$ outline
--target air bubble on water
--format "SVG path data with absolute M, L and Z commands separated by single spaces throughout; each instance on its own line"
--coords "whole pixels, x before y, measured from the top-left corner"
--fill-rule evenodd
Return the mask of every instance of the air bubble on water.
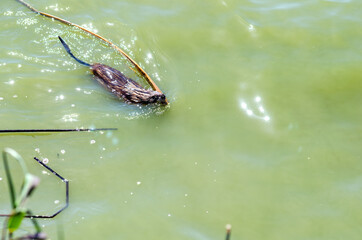
M 169 212 L 168 217 L 171 217 L 171 214 Z
M 0 176 L 0 181 L 2 181 L 2 178 Z
M 59 204 L 61 202 L 59 200 L 55 200 L 54 203 L 55 204 Z
M 137 185 L 140 185 L 142 183 L 139 181 L 138 180 Z
M 51 93 L 52 91 L 52 89 L 48 89 L 48 92 Z
M 247 113 L 249 116 L 253 115 L 253 111 L 249 109 L 248 108 Z
M 95 144 L 97 142 L 95 140 L 91 140 L 90 143 L 91 144 Z
M 41 161 L 45 164 L 48 164 L 49 160 L 46 158 L 45 158 Z
M 0 101 L 4 100 L 4 98 L 2 97 L 0 97 Z
M 261 97 L 260 96 L 256 96 L 255 98 L 255 102 L 257 102 L 257 103 L 261 101 Z
M 270 117 L 269 116 L 265 116 L 264 119 L 267 123 L 268 122 L 270 121 Z
M 35 152 L 39 153 L 40 151 L 40 149 L 39 148 L 35 148 Z
M 66 151 L 63 149 L 59 152 L 61 152 L 61 154 L 65 154 Z

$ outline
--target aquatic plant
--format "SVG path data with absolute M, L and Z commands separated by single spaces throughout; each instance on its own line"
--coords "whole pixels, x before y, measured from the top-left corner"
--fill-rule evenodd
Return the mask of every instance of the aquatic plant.
M 12 209 L 11 213 L 4 222 L 4 225 L 2 233 L 2 240 L 6 240 L 6 236 L 8 236 L 8 239 L 13 239 L 13 235 L 16 230 L 18 230 L 22 222 L 26 215 L 32 215 L 31 211 L 25 207 L 25 203 L 32 194 L 38 185 L 40 181 L 38 177 L 33 175 L 28 172 L 27 168 L 23 159 L 15 150 L 9 148 L 5 148 L 2 153 L 3 161 L 8 184 L 11 204 Z M 8 161 L 8 156 L 6 155 L 10 155 L 17 160 L 21 167 L 23 171 L 24 176 L 24 180 L 18 196 L 16 196 Z M 18 239 L 46 239 L 46 234 L 42 232 L 40 226 L 35 218 L 31 218 L 35 230 L 35 234 L 31 234 Z
M 228 224 L 226 226 L 226 240 L 230 240 L 231 230 L 231 226 L 232 225 Z
M 8 217 L 4 222 L 1 240 L 6 240 L 6 236 L 8 236 L 8 239 L 13 239 L 13 235 L 16 230 L 18 230 L 24 218 L 30 218 L 34 225 L 35 233 L 33 234 L 29 234 L 25 236 L 17 238 L 18 240 L 23 239 L 36 239 L 41 240 L 47 238 L 45 233 L 41 232 L 41 229 L 36 219 L 39 218 L 53 218 L 56 216 L 66 208 L 68 207 L 69 203 L 69 181 L 61 176 L 45 164 L 35 157 L 34 158 L 36 161 L 64 182 L 66 186 L 66 204 L 59 210 L 53 214 L 49 216 L 45 215 L 33 215 L 31 211 L 25 207 L 25 203 L 34 191 L 37 186 L 38 186 L 40 181 L 38 177 L 33 175 L 28 172 L 27 168 L 23 159 L 15 150 L 9 148 L 5 148 L 3 152 L 3 161 L 6 175 L 8 182 L 10 197 L 11 204 L 12 210 L 10 214 L 0 214 L 0 217 Z M 24 179 L 19 196 L 15 196 L 15 190 L 11 175 L 11 173 L 8 162 L 8 154 L 18 161 L 23 171 Z

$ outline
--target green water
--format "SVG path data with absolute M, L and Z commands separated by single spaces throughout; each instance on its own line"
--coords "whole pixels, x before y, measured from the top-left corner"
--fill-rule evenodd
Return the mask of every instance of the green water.
M 143 107 L 128 105 L 118 100 L 96 83 L 87 69 L 69 58 L 56 37 L 60 34 L 69 44 L 75 55 L 88 62 L 100 62 L 113 66 L 142 82 L 127 66 L 126 62 L 120 55 L 103 43 L 76 29 L 34 14 L 14 0 L 0 0 L 0 113 L 1 129 L 36 128 L 117 127 L 119 131 L 99 133 L 72 133 L 29 135 L 0 135 L 0 146 L 14 148 L 25 158 L 31 172 L 40 176 L 42 181 L 28 205 L 37 214 L 51 214 L 64 205 L 64 184 L 43 170 L 32 158 L 48 159 L 49 165 L 70 181 L 70 207 L 53 220 L 39 220 L 50 239 L 57 239 L 57 231 L 62 231 L 66 239 L 174 239 L 216 240 L 225 238 L 224 226 L 229 223 L 233 226 L 231 240 L 281 239 L 359 239 L 362 234 L 362 131 L 362 66 L 362 2 L 357 0 L 303 1 L 292 3 L 259 0 L 241 1 L 163 1 L 159 0 L 145 1 L 101 1 L 30 1 L 35 7 L 96 31 L 122 48 L 141 64 L 168 97 L 170 104 L 167 108 L 157 106 Z M 3 214 L 10 209 L 6 178 L 1 164 L 0 171 L 0 208 Z M 25 221 L 20 234 L 31 230 L 31 224 Z M 13 164 L 14 171 L 21 171 Z

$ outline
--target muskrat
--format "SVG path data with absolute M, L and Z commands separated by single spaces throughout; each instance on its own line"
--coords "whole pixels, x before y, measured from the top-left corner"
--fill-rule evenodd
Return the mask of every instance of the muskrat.
M 133 80 L 127 77 L 119 71 L 109 66 L 102 64 L 98 63 L 90 64 L 83 61 L 75 57 L 71 51 L 69 47 L 59 35 L 58 37 L 65 49 L 70 55 L 73 58 L 78 62 L 84 65 L 89 67 L 99 83 L 117 96 L 124 99 L 124 101 L 128 103 L 143 104 L 149 104 L 154 103 L 167 104 L 166 98 L 164 94 L 156 91 L 151 90 L 147 90 L 139 84 Z

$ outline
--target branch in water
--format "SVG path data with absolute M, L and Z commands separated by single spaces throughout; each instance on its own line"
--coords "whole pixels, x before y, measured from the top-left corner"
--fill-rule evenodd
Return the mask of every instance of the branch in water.
M 42 133 L 61 132 L 84 132 L 103 131 L 112 131 L 119 130 L 116 128 L 103 128 L 85 129 L 80 129 L 76 128 L 78 129 L 14 129 L 4 130 L 0 130 L 0 133 Z
M 22 0 L 16 0 L 28 8 L 32 11 L 46 17 L 54 19 L 68 25 L 74 26 L 102 40 L 108 44 L 119 52 L 131 62 L 132 64 L 137 70 L 147 81 L 152 88 L 154 90 L 158 92 L 163 94 L 163 93 L 154 82 L 146 72 L 128 55 L 121 49 L 117 46 L 108 40 L 101 36 L 83 27 L 66 20 L 50 14 L 43 12 L 39 11 L 27 3 Z M 166 98 L 166 100 L 166 105 L 168 102 Z

